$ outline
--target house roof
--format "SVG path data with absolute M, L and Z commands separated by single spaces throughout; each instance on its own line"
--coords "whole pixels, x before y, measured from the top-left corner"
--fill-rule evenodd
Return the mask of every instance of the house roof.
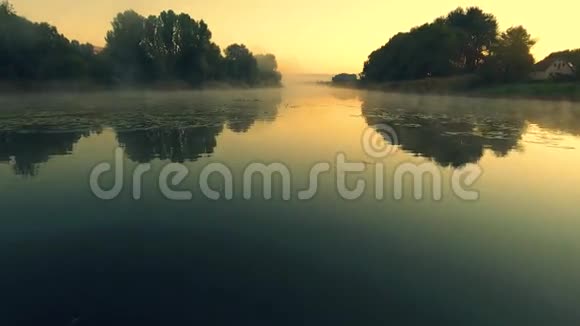
M 534 67 L 534 71 L 544 71 L 550 67 L 554 62 L 558 60 L 562 60 L 568 63 L 579 62 L 577 59 L 580 58 L 580 49 L 576 50 L 570 50 L 555 52 L 551 54 L 542 60 L 537 63 Z M 573 64 L 572 66 L 574 70 L 575 69 Z

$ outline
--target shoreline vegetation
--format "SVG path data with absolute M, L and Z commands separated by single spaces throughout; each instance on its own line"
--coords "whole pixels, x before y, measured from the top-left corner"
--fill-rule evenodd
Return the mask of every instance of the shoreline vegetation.
M 431 78 L 420 80 L 394 82 L 372 83 L 366 83 L 358 81 L 354 82 L 319 82 L 319 84 L 338 88 L 345 88 L 406 94 L 427 95 L 460 96 L 487 98 L 503 98 L 547 100 L 556 100 L 580 102 L 580 83 L 569 81 L 525 81 L 514 83 L 492 84 L 483 84 L 474 76 L 461 76 L 459 77 Z
M 61 92 L 86 93 L 108 91 L 179 91 L 228 90 L 261 89 L 277 89 L 283 87 L 282 83 L 274 84 L 258 84 L 250 85 L 246 83 L 238 83 L 231 81 L 207 81 L 201 84 L 193 85 L 189 83 L 181 81 L 163 81 L 144 83 L 104 83 L 91 80 L 83 80 L 57 81 L 20 81 L 16 82 L 8 81 L 0 81 L 0 94 L 21 93 L 56 93 Z
M 496 17 L 475 7 L 465 9 L 459 8 L 431 22 L 394 36 L 384 45 L 370 54 L 361 73 L 357 75 L 343 73 L 335 76 L 327 85 L 404 93 L 431 94 L 483 97 L 522 98 L 580 101 L 580 54 L 580 50 L 570 50 L 552 53 L 537 64 L 530 50 L 537 42 L 523 26 L 514 26 L 500 33 Z
M 178 14 L 171 10 L 145 17 L 131 10 L 120 13 L 112 19 L 111 28 L 105 37 L 106 45 L 102 48 L 68 39 L 58 32 L 57 28 L 46 23 L 34 23 L 18 15 L 13 6 L 6 0 L 0 3 L 0 92 L 21 91 L 75 91 L 117 89 L 152 89 L 167 90 L 221 88 L 281 87 L 282 77 L 274 54 L 253 54 L 244 44 L 231 44 L 223 50 L 212 41 L 212 32 L 203 20 L 195 20 L 185 13 Z

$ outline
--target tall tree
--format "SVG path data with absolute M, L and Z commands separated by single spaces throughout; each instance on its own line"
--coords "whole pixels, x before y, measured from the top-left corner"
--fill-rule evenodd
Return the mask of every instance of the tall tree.
M 419 78 L 449 76 L 460 70 L 461 43 L 456 31 L 439 20 L 431 24 L 427 24 L 413 29 L 408 33 L 401 33 L 392 38 L 386 45 L 371 54 L 365 64 L 362 76 L 363 80 L 379 82 L 397 80 L 421 79 Z
M 134 11 L 130 10 L 118 14 L 114 19 L 112 23 L 112 30 L 107 33 L 105 53 L 110 57 L 116 77 L 124 81 L 139 82 L 152 77 L 153 73 L 152 68 L 152 58 L 146 53 L 145 34 L 145 18 Z
M 536 42 L 527 31 L 524 27 L 520 26 L 510 28 L 505 32 L 501 34 L 499 39 L 496 45 L 492 47 L 492 52 L 490 57 L 487 61 L 482 70 L 482 76 L 489 81 L 500 82 L 512 82 L 527 79 L 533 69 L 534 63 L 534 58 L 530 51 Z
M 100 81 L 137 83 L 162 81 L 185 81 L 192 85 L 214 80 L 229 80 L 255 85 L 262 79 L 264 83 L 278 82 L 280 77 L 274 66 L 263 74 L 259 73 L 257 60 L 244 45 L 233 45 L 226 52 L 227 59 L 223 55 L 221 50 L 212 40 L 212 34 L 208 26 L 203 20 L 197 21 L 186 14 L 177 14 L 171 10 L 162 12 L 157 16 L 152 15 L 146 18 L 131 10 L 120 13 L 113 19 L 111 29 L 106 36 L 106 48 L 99 52 L 91 45 L 68 40 L 55 27 L 45 23 L 34 23 L 17 15 L 11 5 L 4 0 L 0 5 L 0 80 L 34 81 L 71 79 L 87 79 Z M 275 57 L 269 55 L 270 63 L 276 66 Z
M 448 25 L 457 29 L 462 42 L 462 51 L 465 67 L 465 71 L 469 73 L 474 72 L 478 67 L 482 65 L 486 56 L 497 39 L 498 31 L 498 24 L 496 18 L 491 14 L 484 13 L 480 8 L 475 7 L 471 7 L 466 10 L 462 8 L 457 9 L 448 14 L 446 21 Z
M 233 44 L 226 48 L 225 53 L 225 58 L 227 77 L 233 81 L 244 82 L 251 85 L 257 81 L 259 72 L 257 62 L 252 53 L 247 49 L 245 45 Z
M 260 81 L 266 84 L 272 85 L 276 85 L 280 84 L 281 79 L 281 75 L 278 71 L 278 64 L 276 58 L 273 54 L 264 54 L 262 55 L 257 55 L 255 56 L 260 77 Z
M 89 45 L 82 45 L 75 41 L 71 42 L 54 27 L 46 23 L 33 23 L 24 18 L 17 15 L 11 5 L 7 2 L 1 2 L 0 7 L 0 78 L 7 80 L 36 81 L 49 80 L 61 80 L 75 78 L 89 78 L 95 58 L 94 49 Z
M 496 18 L 476 7 L 472 7 L 467 9 L 459 8 L 440 18 L 431 23 L 416 27 L 405 33 L 400 33 L 391 38 L 387 44 L 372 53 L 365 63 L 361 78 L 366 81 L 379 82 L 426 78 L 432 76 L 448 76 L 457 74 L 474 73 L 485 63 L 498 39 L 498 24 Z
M 161 12 L 157 20 L 158 25 L 157 26 L 158 44 L 159 49 L 158 52 L 163 56 L 163 74 L 165 78 L 167 78 L 174 75 L 176 68 L 175 66 L 178 59 L 179 52 L 180 50 L 176 41 L 176 37 L 178 25 L 178 17 L 173 10 Z
M 0 4 L 0 17 L 13 16 L 16 14 L 16 13 L 12 4 L 7 1 L 2 1 Z

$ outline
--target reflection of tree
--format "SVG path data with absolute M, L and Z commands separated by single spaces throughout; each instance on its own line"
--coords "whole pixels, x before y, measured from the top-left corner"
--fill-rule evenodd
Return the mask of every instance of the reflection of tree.
M 279 92 L 272 93 L 266 93 L 259 98 L 246 99 L 242 98 L 234 99 L 226 114 L 228 128 L 234 132 L 241 133 L 249 131 L 253 124 L 257 121 L 272 121 L 276 118 L 281 99 Z
M 196 128 L 167 129 L 163 128 L 147 130 L 127 131 L 117 132 L 117 137 L 120 145 L 124 147 L 129 158 L 134 161 L 145 163 L 157 158 L 163 160 L 170 160 L 174 162 L 194 161 L 206 154 L 211 154 L 217 145 L 216 136 L 222 131 L 222 127 L 198 127 Z
M 279 96 L 271 97 L 266 96 L 258 98 L 241 98 L 233 99 L 223 104 L 224 109 L 218 110 L 200 109 L 187 109 L 173 114 L 154 112 L 138 117 L 132 116 L 126 120 L 121 119 L 114 122 L 115 126 L 124 126 L 125 128 L 117 128 L 117 138 L 121 146 L 125 147 L 129 159 L 139 162 L 147 162 L 156 158 L 175 162 L 194 161 L 206 154 L 212 154 L 217 144 L 217 136 L 222 132 L 224 124 L 231 130 L 237 133 L 247 132 L 256 121 L 267 121 L 274 120 L 277 115 L 278 106 L 281 100 Z M 139 129 L 125 129 L 126 126 L 141 126 Z
M 276 118 L 281 99 L 280 89 L 252 89 L 248 90 L 223 90 L 196 92 L 145 92 L 93 93 L 65 96 L 51 94 L 36 95 L 27 97 L 11 96 L 0 99 L 2 110 L 0 117 L 0 162 L 12 162 L 16 173 L 26 175 L 36 175 L 39 164 L 47 161 L 53 156 L 69 154 L 81 136 L 111 128 L 117 133 L 118 143 L 124 147 L 130 158 L 138 162 L 147 162 L 155 158 L 180 162 L 199 159 L 203 155 L 212 154 L 217 145 L 217 138 L 226 124 L 233 132 L 247 132 L 256 121 L 272 121 Z
M 35 176 L 38 171 L 38 165 L 46 162 L 53 156 L 70 154 L 73 150 L 73 146 L 86 133 L 74 132 L 45 133 L 33 132 L 25 133 L 19 132 L 0 132 L 0 162 L 11 162 L 16 175 Z
M 116 119 L 111 122 L 117 132 L 117 138 L 120 145 L 124 147 L 129 158 L 138 162 L 148 162 L 156 158 L 175 162 L 194 161 L 207 154 L 212 154 L 217 144 L 217 137 L 222 131 L 225 124 L 231 130 L 237 133 L 247 132 L 256 121 L 271 121 L 275 119 L 281 99 L 279 91 L 268 90 L 259 92 L 241 93 L 237 92 L 223 93 L 221 98 L 213 98 L 211 104 L 201 101 L 190 107 L 180 102 L 179 110 L 169 110 L 165 111 L 151 110 L 146 111 L 139 115 L 126 115 L 124 119 L 118 114 Z
M 432 159 L 442 166 L 448 166 L 459 167 L 469 163 L 477 163 L 482 157 L 485 149 L 490 149 L 498 156 L 504 156 L 517 147 L 525 126 L 525 120 L 483 114 L 479 115 L 469 111 L 463 112 L 428 111 L 428 109 L 421 111 L 414 111 L 386 109 L 390 105 L 384 102 L 366 99 L 362 106 L 362 113 L 369 125 L 386 124 L 394 128 L 397 133 L 399 143 L 403 150 Z

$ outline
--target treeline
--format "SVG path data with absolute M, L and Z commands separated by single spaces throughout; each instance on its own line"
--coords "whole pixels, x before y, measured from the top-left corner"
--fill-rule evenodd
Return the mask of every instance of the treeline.
M 210 82 L 225 82 L 238 85 L 259 86 L 271 86 L 280 84 L 281 78 L 274 55 L 255 55 L 242 44 L 232 44 L 223 51 L 212 40 L 212 34 L 204 20 L 196 21 L 185 13 L 178 14 L 170 10 L 162 12 L 157 16 L 144 17 L 133 11 L 120 12 L 113 20 L 111 29 L 106 36 L 106 46 L 102 49 L 98 49 L 91 45 L 69 40 L 57 31 L 55 27 L 45 23 L 34 23 L 17 15 L 12 6 L 7 2 L 1 2 L 0 7 L 0 81 L 30 81 L 34 82 L 51 81 L 84 80 L 107 84 L 141 84 L 171 82 L 184 82 L 195 87 Z
M 36 80 L 56 80 L 91 77 L 95 77 L 101 74 L 102 69 L 98 65 L 93 46 L 86 44 L 80 44 L 75 41 L 71 42 L 58 32 L 56 28 L 45 23 L 34 23 L 16 15 L 11 5 L 4 1 L 0 6 L 0 79 L 7 81 Z
M 523 26 L 513 27 L 500 34 L 497 20 L 492 14 L 486 13 L 475 6 L 467 9 L 459 8 L 432 22 L 415 28 L 408 32 L 395 35 L 384 46 L 370 54 L 360 78 L 368 82 L 382 82 L 421 79 L 429 77 L 445 77 L 468 74 L 478 74 L 484 80 L 490 82 L 510 82 L 526 79 L 534 67 L 534 59 L 530 51 L 536 42 Z

